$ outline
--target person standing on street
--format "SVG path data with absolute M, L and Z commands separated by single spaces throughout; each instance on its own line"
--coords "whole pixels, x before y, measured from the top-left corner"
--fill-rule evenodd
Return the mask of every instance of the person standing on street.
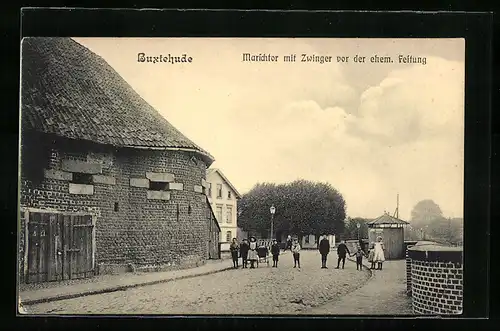
M 355 253 L 350 255 L 351 257 L 354 255 L 356 256 L 356 260 L 357 270 L 363 271 L 362 261 L 363 263 L 363 256 L 366 256 L 365 252 L 360 248 L 362 247 L 358 247 L 357 252 Z
M 374 256 L 373 261 L 377 263 L 377 270 L 382 270 L 382 266 L 384 261 L 385 261 L 385 256 L 384 252 L 385 248 L 384 246 L 382 237 L 378 236 L 377 241 L 374 246 Z
M 239 246 L 235 238 L 234 237 L 230 246 L 230 250 L 232 258 L 234 268 L 238 268 L 238 258 Z
M 294 268 L 298 267 L 300 270 L 300 253 L 301 247 L 298 241 L 298 239 L 294 239 L 291 250 L 293 255 L 294 261 Z
M 327 264 L 327 255 L 329 254 L 330 250 L 330 244 L 325 234 L 319 243 L 319 251 L 321 255 L 322 265 L 322 267 L 320 268 L 327 269 L 326 262 Z
M 374 243 L 372 242 L 369 247 L 368 261 L 372 264 L 371 265 L 370 269 L 375 269 L 374 252 Z
M 244 239 L 240 246 L 240 253 L 242 260 L 242 268 L 247 268 L 247 260 L 249 248 L 249 245 L 247 239 Z
M 280 249 L 280 247 L 275 238 L 271 247 L 271 253 L 273 257 L 273 267 L 278 267 L 278 260 Z
M 291 252 L 292 248 L 292 240 L 291 235 L 288 235 L 286 242 L 286 244 L 285 251 L 289 249 L 290 249 Z
M 350 254 L 348 247 L 346 245 L 344 240 L 342 240 L 337 249 L 338 259 L 338 261 L 336 269 L 339 269 L 340 265 L 341 260 L 342 262 L 342 269 L 344 269 L 346 254 Z
M 248 256 L 248 260 L 249 260 L 251 264 L 250 268 L 255 268 L 255 264 L 258 260 L 257 245 L 256 239 L 255 237 L 251 237 L 250 240 Z

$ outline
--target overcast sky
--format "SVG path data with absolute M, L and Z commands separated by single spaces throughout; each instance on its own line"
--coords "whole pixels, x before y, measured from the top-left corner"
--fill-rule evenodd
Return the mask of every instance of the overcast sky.
M 211 166 L 220 168 L 241 194 L 246 192 L 259 182 L 283 183 L 301 178 L 329 182 L 344 195 L 349 216 L 378 217 L 386 210 L 393 212 L 396 206 L 396 194 L 400 193 L 400 218 L 409 219 L 412 207 L 421 199 L 432 199 L 441 206 L 445 216 L 463 217 L 464 67 L 464 41 L 460 39 L 191 39 L 74 38 L 79 42 L 101 56 L 148 102 L 189 138 L 212 154 L 217 161 Z M 149 55 L 180 55 L 185 53 L 194 59 L 189 64 L 137 63 L 137 56 L 141 51 Z M 282 56 L 292 53 L 303 54 L 333 55 L 335 63 L 283 63 Z M 242 61 L 242 53 L 269 53 L 280 56 L 279 63 L 251 63 Z M 396 58 L 400 55 L 427 56 L 427 64 L 399 64 Z M 392 56 L 395 64 L 375 64 L 368 62 L 371 55 Z M 351 56 L 349 63 L 337 64 L 336 55 Z M 353 63 L 352 58 L 357 54 L 367 57 L 367 63 Z

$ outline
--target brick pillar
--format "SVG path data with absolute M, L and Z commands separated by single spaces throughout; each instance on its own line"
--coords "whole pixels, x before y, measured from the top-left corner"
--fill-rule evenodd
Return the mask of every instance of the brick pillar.
M 19 243 L 18 252 L 19 250 L 18 268 L 19 282 L 22 283 L 25 281 L 24 268 L 25 240 L 27 235 L 25 232 L 25 223 L 26 225 L 25 215 L 23 210 L 21 210 L 20 215 L 20 222 Z
M 411 258 L 409 257 L 408 250 L 409 247 L 407 247 L 406 252 L 406 273 L 407 291 L 407 295 L 411 296 L 411 290 L 412 284 L 411 279 L 412 281 L 411 268 Z
M 462 276 L 463 272 L 462 259 L 462 250 L 453 250 L 452 248 L 442 247 L 432 250 L 423 250 L 426 248 L 415 248 L 409 250 L 408 254 L 411 261 L 411 292 L 413 309 L 414 313 L 424 315 L 438 315 L 461 314 L 463 309 L 463 287 Z

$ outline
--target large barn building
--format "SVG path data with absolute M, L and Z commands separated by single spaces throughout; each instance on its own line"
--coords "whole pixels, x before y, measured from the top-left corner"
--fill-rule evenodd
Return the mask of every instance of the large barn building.
M 199 264 L 210 258 L 216 258 L 220 229 L 206 196 L 206 170 L 214 161 L 212 156 L 183 135 L 137 94 L 127 82 L 101 58 L 70 38 L 25 38 L 22 43 L 21 97 L 20 216 L 20 277 L 25 282 L 46 281 L 90 277 L 98 271 L 145 267 Z

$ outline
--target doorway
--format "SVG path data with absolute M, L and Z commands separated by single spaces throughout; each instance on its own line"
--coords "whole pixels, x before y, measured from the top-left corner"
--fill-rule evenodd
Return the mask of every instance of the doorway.
M 91 277 L 95 274 L 94 261 L 94 227 L 92 215 L 84 214 L 69 214 L 49 212 L 28 212 L 26 229 L 27 233 L 27 249 L 25 253 L 25 283 L 33 283 L 85 278 Z

